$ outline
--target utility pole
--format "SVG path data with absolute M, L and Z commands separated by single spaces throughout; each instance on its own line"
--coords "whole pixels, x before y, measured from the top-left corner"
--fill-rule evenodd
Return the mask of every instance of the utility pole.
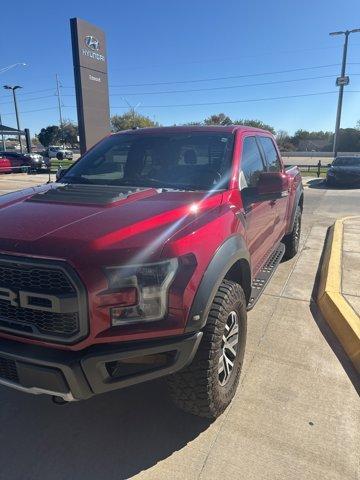
M 56 74 L 56 89 L 57 93 L 56 93 L 58 100 L 59 119 L 60 121 L 60 134 L 62 142 L 62 146 L 64 149 L 64 140 L 62 137 L 63 132 L 62 130 L 63 124 L 62 107 L 62 103 L 60 89 L 60 84 L 58 74 Z
M 60 84 L 58 74 L 56 74 L 56 84 L 58 103 L 59 115 L 60 123 L 60 127 L 61 127 L 63 123 L 62 108 L 62 104 L 60 88 Z
M 337 78 L 336 85 L 339 86 L 339 93 L 337 111 L 336 122 L 335 127 L 333 147 L 333 152 L 334 158 L 337 156 L 338 152 L 339 135 L 341 120 L 343 98 L 344 86 L 348 85 L 350 81 L 348 76 L 346 76 L 346 66 L 348 45 L 349 35 L 352 33 L 360 32 L 360 29 L 354 29 L 352 30 L 341 31 L 335 32 L 331 32 L 330 35 L 333 36 L 341 35 L 345 35 L 345 39 L 343 48 L 343 52 L 341 72 L 340 77 Z
M 5 151 L 5 141 L 3 132 L 1 133 L 2 145 L 2 151 Z M 0 113 L 0 127 L 2 127 L 2 118 Z
M 21 86 L 17 85 L 13 86 L 5 85 L 4 88 L 8 90 L 12 90 L 13 97 L 15 110 L 17 124 L 18 136 L 20 147 L 20 152 L 23 153 L 23 151 L 21 139 L 20 127 L 19 114 L 18 110 L 16 94 L 16 90 L 22 88 Z
M 135 125 L 135 120 L 136 110 L 141 104 L 141 102 L 139 102 L 136 106 L 132 106 L 125 97 L 122 97 L 122 98 L 126 103 L 128 106 L 131 113 L 132 119 L 132 126 L 134 129 Z

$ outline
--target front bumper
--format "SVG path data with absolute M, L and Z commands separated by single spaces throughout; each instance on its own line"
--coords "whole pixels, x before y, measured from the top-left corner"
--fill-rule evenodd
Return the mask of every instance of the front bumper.
M 338 174 L 330 175 L 328 174 L 326 178 L 328 183 L 331 183 L 343 186 L 355 186 L 360 185 L 360 176 L 358 175 L 344 175 Z
M 81 352 L 75 352 L 39 347 L 6 340 L 0 340 L 0 384 L 19 390 L 35 394 L 46 394 L 60 397 L 67 401 L 86 399 L 94 395 L 122 388 L 171 374 L 187 366 L 193 360 L 202 336 L 202 331 L 194 334 L 160 341 L 145 342 L 120 345 L 105 345 L 93 346 Z

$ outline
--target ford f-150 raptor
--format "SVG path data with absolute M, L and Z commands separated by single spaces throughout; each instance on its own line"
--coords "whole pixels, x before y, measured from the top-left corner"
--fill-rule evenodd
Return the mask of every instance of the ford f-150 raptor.
M 286 172 L 273 136 L 267 131 L 244 126 L 196 127 L 191 126 L 133 130 L 111 135 L 97 144 L 68 169 L 60 172 L 56 182 L 0 196 L 0 384 L 34 394 L 45 393 L 62 402 L 86 399 L 98 394 L 165 376 L 175 403 L 188 412 L 210 418 L 216 418 L 232 400 L 238 384 L 245 350 L 247 313 L 255 304 L 281 259 L 293 257 L 298 251 L 303 203 L 303 191 L 300 174 L 296 166 Z

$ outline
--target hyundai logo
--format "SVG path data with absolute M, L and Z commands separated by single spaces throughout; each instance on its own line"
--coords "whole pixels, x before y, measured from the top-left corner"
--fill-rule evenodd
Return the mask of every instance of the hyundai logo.
M 87 47 L 94 51 L 98 51 L 100 46 L 99 41 L 98 39 L 91 35 L 89 35 L 85 37 L 85 43 Z

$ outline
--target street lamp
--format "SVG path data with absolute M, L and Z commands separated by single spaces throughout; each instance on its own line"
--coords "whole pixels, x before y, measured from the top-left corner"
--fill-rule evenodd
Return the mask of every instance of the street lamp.
M 339 94 L 337 112 L 335 130 L 334 136 L 333 151 L 334 157 L 337 157 L 339 138 L 339 132 L 341 119 L 343 96 L 344 86 L 349 84 L 349 77 L 345 75 L 346 68 L 347 52 L 349 35 L 352 33 L 356 33 L 360 32 L 360 28 L 351 30 L 331 32 L 329 35 L 332 36 L 345 35 L 345 40 L 343 50 L 343 54 L 341 72 L 340 77 L 337 78 L 336 85 L 339 86 Z
M 15 112 L 16 114 L 17 128 L 19 132 L 18 136 L 19 140 L 20 148 L 20 152 L 23 153 L 22 145 L 21 140 L 20 128 L 19 115 L 17 103 L 16 94 L 16 90 L 23 87 L 16 85 L 14 86 L 4 85 L 4 88 L 8 90 L 12 90 L 13 97 L 14 101 Z
M 0 74 L 4 73 L 18 66 L 27 66 L 27 64 L 23 62 L 19 62 L 17 63 L 3 67 L 0 68 Z M 1 134 L 2 142 L 2 149 L 5 150 L 5 143 L 4 136 L 5 135 Z M 0 124 L 2 124 L 1 115 L 0 113 Z

